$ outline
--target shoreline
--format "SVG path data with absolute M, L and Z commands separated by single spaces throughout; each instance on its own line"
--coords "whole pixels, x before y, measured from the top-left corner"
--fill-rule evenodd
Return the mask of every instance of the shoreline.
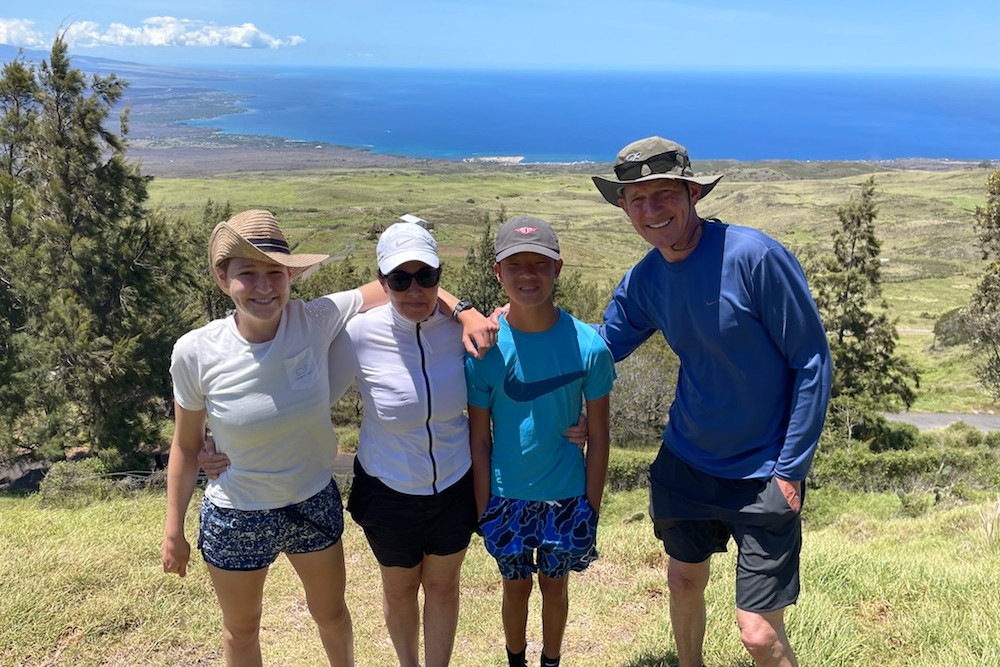
M 141 162 L 143 173 L 156 177 L 204 177 L 234 173 L 341 169 L 419 169 L 434 173 L 482 173 L 540 171 L 595 175 L 612 173 L 613 155 L 608 161 L 536 162 L 519 155 L 475 155 L 456 158 L 418 157 L 373 152 L 365 148 L 263 135 L 228 134 L 211 124 L 211 119 L 224 115 L 245 113 L 240 96 L 198 86 L 168 87 L 139 75 L 137 89 L 127 102 L 131 105 L 128 158 Z M 998 162 L 912 157 L 881 160 L 817 160 L 771 159 L 748 161 L 732 159 L 695 159 L 695 173 L 723 173 L 731 180 L 778 180 L 804 178 L 826 178 L 890 170 L 918 170 L 941 171 L 982 168 L 986 162 L 994 166 Z M 190 124 L 191 120 L 208 121 L 203 125 Z
M 211 128 L 172 125 L 158 127 L 155 136 L 146 132 L 139 139 L 129 136 L 128 159 L 139 162 L 145 175 L 165 178 L 204 177 L 235 173 L 314 170 L 419 169 L 434 173 L 513 172 L 538 171 L 589 174 L 610 174 L 612 162 L 526 162 L 521 156 L 483 156 L 459 159 L 423 158 L 376 153 L 360 148 L 263 136 L 219 134 Z M 895 158 L 887 160 L 809 160 L 773 159 L 747 162 L 735 160 L 703 160 L 695 162 L 696 173 L 723 173 L 732 180 L 743 180 L 743 174 L 760 180 L 762 173 L 772 173 L 774 179 L 818 177 L 830 178 L 879 171 L 911 170 L 944 171 L 984 169 L 985 161 L 968 161 L 939 158 Z M 790 170 L 809 173 L 790 174 Z

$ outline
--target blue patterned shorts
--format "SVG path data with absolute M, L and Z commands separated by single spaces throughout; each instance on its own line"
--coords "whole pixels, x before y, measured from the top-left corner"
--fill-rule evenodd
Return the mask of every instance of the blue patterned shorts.
M 537 571 L 551 578 L 560 578 L 572 571 L 582 571 L 597 558 L 596 541 L 598 517 L 584 496 L 555 501 L 533 501 L 491 496 L 480 522 L 486 549 L 497 561 L 503 579 L 526 579 Z
M 331 481 L 323 490 L 303 502 L 280 508 L 265 510 L 241 510 L 219 507 L 205 497 L 202 504 L 198 545 L 206 562 L 223 570 L 246 571 L 261 569 L 273 563 L 281 552 L 291 554 L 308 553 L 322 550 L 336 544 L 342 536 L 344 524 L 341 496 L 335 482 Z

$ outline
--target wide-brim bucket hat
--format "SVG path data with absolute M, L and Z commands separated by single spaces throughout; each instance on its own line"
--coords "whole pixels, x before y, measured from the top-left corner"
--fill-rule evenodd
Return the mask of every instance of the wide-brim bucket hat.
M 604 198 L 613 205 L 618 206 L 624 185 L 662 179 L 681 180 L 701 185 L 700 198 L 704 198 L 722 178 L 722 174 L 703 176 L 696 176 L 693 172 L 687 150 L 682 145 L 658 136 L 654 136 L 635 141 L 622 148 L 617 155 L 614 166 L 615 176 L 610 178 L 596 176 L 592 177 L 593 182 Z
M 212 267 L 217 266 L 226 259 L 239 258 L 278 264 L 289 268 L 292 279 L 328 260 L 330 255 L 320 254 L 292 254 L 286 238 L 273 214 L 265 210 L 248 210 L 236 214 L 228 220 L 217 224 L 212 233 L 209 243 L 209 259 Z

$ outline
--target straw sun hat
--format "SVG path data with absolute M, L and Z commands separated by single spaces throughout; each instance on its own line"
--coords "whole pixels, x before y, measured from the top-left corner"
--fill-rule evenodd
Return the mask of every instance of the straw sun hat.
M 209 257 L 211 266 L 215 267 L 227 259 L 240 258 L 278 264 L 289 268 L 291 277 L 295 278 L 310 269 L 318 266 L 329 259 L 329 255 L 321 254 L 291 254 L 289 245 L 273 214 L 264 210 L 248 210 L 236 214 L 227 221 L 219 223 L 213 230 L 209 243 Z

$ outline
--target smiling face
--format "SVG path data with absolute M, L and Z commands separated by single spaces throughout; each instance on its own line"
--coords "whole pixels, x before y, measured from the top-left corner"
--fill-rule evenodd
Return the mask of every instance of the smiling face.
M 494 273 L 513 304 L 528 308 L 550 305 L 555 283 L 563 264 L 562 260 L 556 260 L 541 254 L 529 252 L 518 252 L 494 264 Z
M 236 308 L 237 329 L 249 342 L 265 342 L 274 338 L 284 307 L 288 303 L 291 279 L 288 268 L 277 264 L 241 258 L 230 258 L 223 269 L 220 265 L 215 267 L 215 278 L 220 288 L 230 296 Z
M 619 204 L 629 218 L 637 232 L 654 247 L 658 249 L 668 261 L 679 261 L 689 255 L 697 243 L 700 220 L 694 207 L 701 193 L 701 185 L 673 179 L 657 179 L 624 186 Z
M 394 291 L 389 287 L 385 278 L 380 276 L 380 281 L 394 310 L 410 321 L 416 323 L 422 322 L 431 316 L 437 308 L 438 290 L 438 283 L 431 287 L 421 287 L 416 279 L 411 279 L 409 287 L 402 291 Z M 424 269 L 432 268 L 420 261 L 412 260 L 397 266 L 393 271 L 401 271 L 413 275 Z

